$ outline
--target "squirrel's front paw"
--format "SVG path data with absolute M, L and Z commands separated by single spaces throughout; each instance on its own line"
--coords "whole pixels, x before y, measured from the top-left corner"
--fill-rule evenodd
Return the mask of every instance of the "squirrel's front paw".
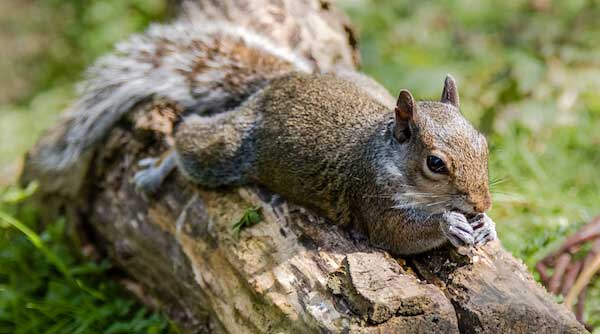
M 495 228 L 495 223 L 484 213 L 477 215 L 469 221 L 474 231 L 474 242 L 475 246 L 483 245 L 489 241 L 496 240 L 497 236 Z
M 443 218 L 441 223 L 441 227 L 443 232 L 449 240 L 455 247 L 468 246 L 472 246 L 475 241 L 474 231 L 473 228 L 465 216 L 458 212 L 450 211 L 443 214 Z

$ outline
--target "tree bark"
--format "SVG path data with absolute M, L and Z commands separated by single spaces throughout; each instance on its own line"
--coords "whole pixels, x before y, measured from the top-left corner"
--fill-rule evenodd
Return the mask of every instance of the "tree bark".
M 170 176 L 156 197 L 147 199 L 136 193 L 130 181 L 137 168 L 136 161 L 147 156 L 160 154 L 165 148 L 163 135 L 156 131 L 164 121 L 164 104 L 156 103 L 130 115 L 129 120 L 114 130 L 94 158 L 79 200 L 61 198 L 54 194 L 40 194 L 41 205 L 47 208 L 52 203 L 57 204 L 92 235 L 91 240 L 134 280 L 147 288 L 157 304 L 190 333 L 530 333 L 585 333 L 585 329 L 534 280 L 522 263 L 512 257 L 496 241 L 463 256 L 448 247 L 410 258 L 393 258 L 384 251 L 370 247 L 360 235 L 343 229 L 265 190 L 254 187 L 213 191 L 195 187 L 175 172 Z M 238 239 L 232 231 L 232 225 L 242 217 L 249 208 L 261 208 L 262 222 L 241 231 Z M 26 164 L 23 180 L 35 179 L 35 170 L 28 169 Z

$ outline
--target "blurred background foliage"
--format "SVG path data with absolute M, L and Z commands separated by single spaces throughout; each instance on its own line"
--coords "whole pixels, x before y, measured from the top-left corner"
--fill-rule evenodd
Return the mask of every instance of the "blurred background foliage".
M 554 1 L 550 0 L 478 1 L 341 0 L 337 2 L 347 12 L 359 30 L 364 70 L 394 92 L 407 87 L 420 99 L 438 99 L 445 73 L 453 74 L 459 83 L 463 113 L 486 133 L 490 146 L 490 169 L 493 182 L 494 204 L 491 215 L 495 220 L 503 245 L 531 266 L 568 234 L 600 212 L 600 181 L 598 168 L 600 157 L 600 2 L 593 0 Z M 44 128 L 48 127 L 75 96 L 75 84 L 85 68 L 98 56 L 110 50 L 114 42 L 142 29 L 151 21 L 165 20 L 166 0 L 33 1 L 3 0 L 0 4 L 0 181 L 4 193 L 17 190 L 5 186 L 13 183 L 18 171 L 20 157 Z M 22 233 L 9 224 L 0 222 L 0 333 L 111 333 L 172 332 L 177 331 L 162 316 L 142 308 L 106 277 L 112 277 L 110 264 L 99 264 L 83 258 L 67 244 L 62 236 L 63 224 L 59 222 L 46 228 L 38 227 L 34 214 L 11 203 L 3 203 L 0 209 L 21 220 L 39 235 L 45 246 L 58 254 L 73 277 L 68 278 Z M 588 295 L 586 318 L 593 325 L 600 326 L 600 284 L 596 283 Z M 94 291 L 100 291 L 104 299 L 85 291 L 76 282 L 83 282 Z
M 100 55 L 110 50 L 115 42 L 143 29 L 151 22 L 164 19 L 166 11 L 166 0 L 105 0 L 95 1 L 73 0 L 45 0 L 41 1 L 25 0 L 1 0 L 0 5 L 0 116 L 0 184 L 10 183 L 9 177 L 14 177 L 18 167 L 15 161 L 34 141 L 40 132 L 51 124 L 58 114 L 67 107 L 75 95 L 75 85 L 88 65 Z

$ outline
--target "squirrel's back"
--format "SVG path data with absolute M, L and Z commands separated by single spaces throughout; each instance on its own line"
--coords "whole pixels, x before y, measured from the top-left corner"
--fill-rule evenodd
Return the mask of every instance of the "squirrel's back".
M 189 111 L 208 113 L 224 111 L 238 104 L 273 78 L 294 71 L 311 73 L 330 70 L 334 67 L 354 68 L 355 52 L 347 41 L 353 39 L 352 32 L 345 28 L 345 19 L 341 14 L 336 22 L 329 9 L 318 6 L 318 1 L 295 2 L 290 7 L 287 0 L 275 5 L 265 1 L 227 0 L 216 4 L 211 1 L 198 1 L 187 7 L 186 17 L 165 25 L 152 25 L 145 33 L 136 35 L 117 45 L 115 52 L 100 59 L 87 72 L 80 97 L 63 116 L 58 125 L 46 133 L 31 152 L 31 166 L 39 170 L 36 174 L 62 175 L 76 166 L 86 165 L 96 146 L 123 116 L 137 104 L 154 97 L 163 98 Z M 319 36 L 310 35 L 314 24 L 322 25 Z
M 345 222 L 349 220 L 349 192 L 359 190 L 352 184 L 359 184 L 353 180 L 373 179 L 374 176 L 364 174 L 369 168 L 356 168 L 367 159 L 366 152 L 370 146 L 371 138 L 388 119 L 393 120 L 391 109 L 385 102 L 377 99 L 372 92 L 344 78 L 334 74 L 314 75 L 294 73 L 275 80 L 260 96 L 261 104 L 259 108 L 263 114 L 254 140 L 256 160 L 255 165 L 257 182 L 278 193 L 284 193 L 292 201 L 304 205 L 324 214 L 334 221 Z

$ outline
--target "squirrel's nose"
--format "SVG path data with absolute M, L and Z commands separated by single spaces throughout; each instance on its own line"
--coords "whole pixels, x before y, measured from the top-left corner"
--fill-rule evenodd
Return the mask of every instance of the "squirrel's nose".
M 470 196 L 469 201 L 472 206 L 473 212 L 479 213 L 483 213 L 487 211 L 491 208 L 491 197 L 487 194 L 483 194 L 479 196 Z
M 483 213 L 487 211 L 491 208 L 491 200 L 488 198 L 490 197 L 486 197 L 482 199 L 481 200 L 472 202 L 473 204 L 473 211 L 479 213 Z
M 478 213 L 482 213 L 486 211 L 486 207 L 483 205 L 479 203 L 474 205 L 473 206 L 473 211 Z

